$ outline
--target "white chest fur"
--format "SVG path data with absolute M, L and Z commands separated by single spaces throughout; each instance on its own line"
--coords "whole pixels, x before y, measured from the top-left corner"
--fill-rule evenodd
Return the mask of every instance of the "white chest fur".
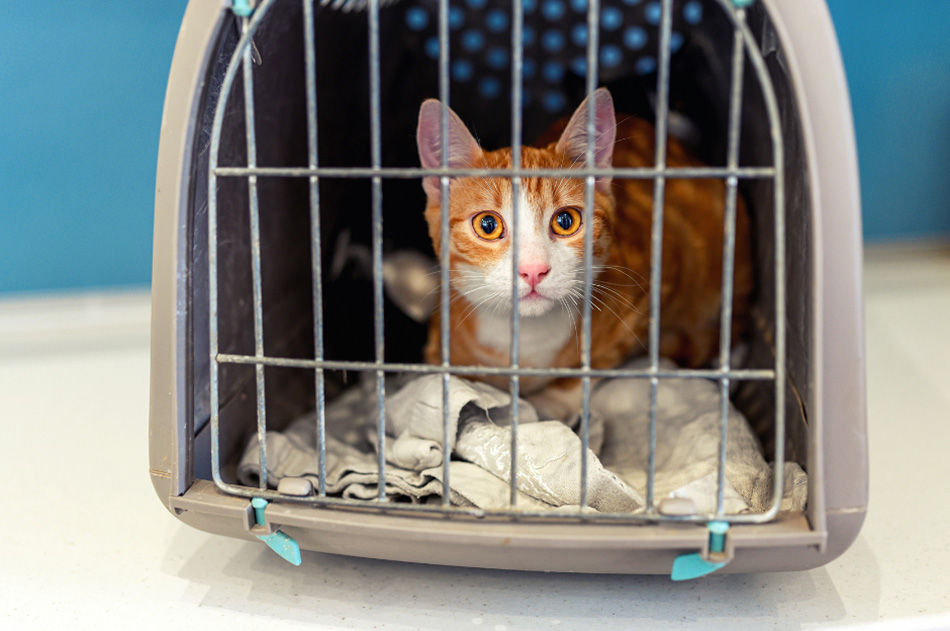
M 562 308 L 555 308 L 540 316 L 531 317 L 521 316 L 519 324 L 519 352 L 521 365 L 537 367 L 549 367 L 560 350 L 574 337 L 574 325 L 569 313 Z M 490 309 L 479 310 L 478 316 L 477 335 L 480 343 L 496 350 L 506 351 L 510 348 L 511 330 L 510 315 L 491 314 Z

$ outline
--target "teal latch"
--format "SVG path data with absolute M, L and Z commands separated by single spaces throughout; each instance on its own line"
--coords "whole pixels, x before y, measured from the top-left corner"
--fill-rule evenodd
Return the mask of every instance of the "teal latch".
M 705 559 L 701 553 L 690 553 L 692 554 L 681 555 L 674 560 L 671 575 L 672 580 L 677 581 L 689 580 L 710 574 L 726 565 L 729 561 L 715 562 Z M 722 554 L 725 550 L 725 536 L 730 527 L 728 522 L 720 521 L 714 521 L 707 524 L 709 532 L 709 554 Z
M 232 6 L 231 6 L 233 13 L 241 17 L 248 17 L 252 14 L 254 9 L 250 4 L 250 0 L 232 0 Z
M 749 6 L 754 3 L 755 0 L 732 0 L 732 4 L 737 8 L 744 8 Z
M 264 542 L 275 552 L 284 559 L 293 564 L 299 566 L 302 561 L 299 545 L 293 538 L 278 529 L 274 533 L 256 536 Z M 256 525 L 261 526 L 266 526 L 265 509 L 268 503 L 265 499 L 256 497 L 251 499 L 251 505 L 254 510 L 255 520 Z

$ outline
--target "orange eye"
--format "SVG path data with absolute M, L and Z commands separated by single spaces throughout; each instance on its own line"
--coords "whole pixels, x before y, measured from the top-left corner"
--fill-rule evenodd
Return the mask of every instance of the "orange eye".
M 504 224 L 502 218 L 494 212 L 487 211 L 477 214 L 472 221 L 472 225 L 476 235 L 485 240 L 496 240 L 502 237 L 504 233 Z
M 580 210 L 574 207 L 565 207 L 558 210 L 552 219 L 551 226 L 554 233 L 558 236 L 564 237 L 573 235 L 578 231 L 581 225 L 581 214 Z

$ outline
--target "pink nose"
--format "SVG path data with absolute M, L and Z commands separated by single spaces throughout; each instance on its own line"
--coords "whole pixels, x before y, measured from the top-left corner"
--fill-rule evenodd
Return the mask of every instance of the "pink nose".
M 546 262 L 534 260 L 524 262 L 519 265 L 519 271 L 520 275 L 529 285 L 533 290 L 550 271 L 550 267 Z

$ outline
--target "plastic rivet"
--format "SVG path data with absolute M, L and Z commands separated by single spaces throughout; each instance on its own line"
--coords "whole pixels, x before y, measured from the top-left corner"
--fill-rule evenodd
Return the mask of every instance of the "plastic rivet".
M 237 15 L 241 17 L 249 17 L 253 12 L 253 8 L 249 0 L 232 0 L 232 11 Z
M 251 499 L 251 505 L 254 510 L 256 525 L 261 526 L 266 525 L 266 520 L 264 512 L 268 502 L 262 498 L 256 497 Z

